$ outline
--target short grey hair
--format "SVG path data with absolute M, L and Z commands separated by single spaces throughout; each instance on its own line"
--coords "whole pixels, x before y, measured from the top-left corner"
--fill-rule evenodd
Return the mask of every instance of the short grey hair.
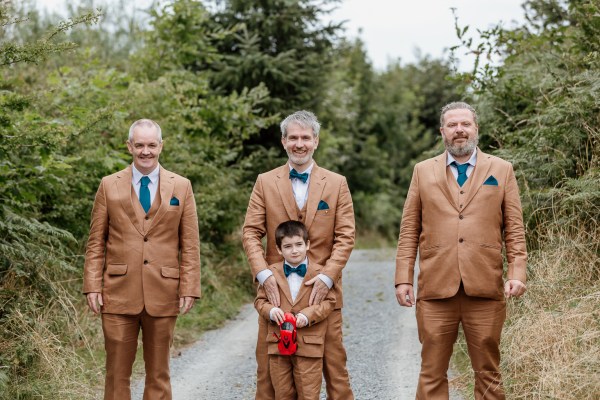
M 465 102 L 451 102 L 442 107 L 440 117 L 440 127 L 443 127 L 444 123 L 444 117 L 445 113 L 451 110 L 464 109 L 471 111 L 474 119 L 475 124 L 478 125 L 478 117 L 476 111 L 472 106 Z
M 155 127 L 157 131 L 158 135 L 159 143 L 163 142 L 162 141 L 162 131 L 159 125 L 154 121 L 150 119 L 139 119 L 132 124 L 129 129 L 128 140 L 131 142 L 133 138 L 133 133 L 136 127 L 146 127 L 148 128 Z
M 321 126 L 314 113 L 304 110 L 294 112 L 294 113 L 288 116 L 282 121 L 280 125 L 282 135 L 282 139 L 287 137 L 287 130 L 288 126 L 292 124 L 296 124 L 304 128 L 311 128 L 316 139 L 319 135 L 320 130 L 320 126 Z

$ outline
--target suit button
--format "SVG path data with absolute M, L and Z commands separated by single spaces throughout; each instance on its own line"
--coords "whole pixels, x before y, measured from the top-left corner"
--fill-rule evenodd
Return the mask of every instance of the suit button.
M 461 205 L 458 207 L 462 208 L 463 206 L 463 204 L 459 204 Z
M 148 260 L 144 260 L 143 264 L 144 262 L 144 265 L 148 264 Z M 461 240 L 462 242 L 462 239 Z
M 144 237 L 144 242 L 147 242 L 148 240 L 148 238 L 146 237 Z
M 147 214 L 145 217 L 145 220 L 149 220 L 149 216 Z
M 461 189 L 460 194 L 464 194 L 464 190 L 463 192 Z
M 459 219 L 461 219 L 461 220 L 465 217 L 462 215 L 463 214 L 459 215 Z
M 303 219 L 303 215 L 299 215 L 298 217 L 301 221 Z
M 463 238 L 459 238 L 459 243 L 463 243 L 464 239 Z

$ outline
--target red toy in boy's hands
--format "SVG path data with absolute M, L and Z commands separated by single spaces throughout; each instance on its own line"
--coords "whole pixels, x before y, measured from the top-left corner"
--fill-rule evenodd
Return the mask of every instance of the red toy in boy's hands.
M 297 340 L 296 321 L 296 317 L 292 313 L 286 312 L 284 315 L 284 321 L 280 325 L 280 334 L 278 346 L 279 351 L 281 355 L 292 355 L 296 352 L 297 348 Z M 274 333 L 275 337 L 277 335 Z

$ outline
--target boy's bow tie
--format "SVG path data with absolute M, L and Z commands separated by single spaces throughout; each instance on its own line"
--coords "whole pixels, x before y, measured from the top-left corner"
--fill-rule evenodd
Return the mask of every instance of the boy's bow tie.
M 306 273 L 307 269 L 307 268 L 306 264 L 301 264 L 294 268 L 285 263 L 284 266 L 284 273 L 286 277 L 286 278 L 292 273 L 297 273 L 300 277 L 304 277 Z

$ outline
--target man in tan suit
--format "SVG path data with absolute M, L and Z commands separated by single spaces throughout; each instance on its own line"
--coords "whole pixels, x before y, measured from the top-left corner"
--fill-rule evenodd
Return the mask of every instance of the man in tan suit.
M 152 120 L 142 119 L 133 123 L 129 131 L 128 148 L 133 157 L 133 164 L 125 169 L 102 179 L 93 207 L 90 232 L 85 258 L 83 292 L 87 297 L 89 307 L 96 315 L 101 309 L 106 355 L 105 400 L 130 400 L 130 380 L 140 328 L 143 332 L 143 345 L 146 374 L 144 400 L 171 399 L 169 364 L 169 354 L 176 318 L 180 311 L 186 314 L 200 295 L 199 233 L 195 202 L 190 181 L 159 166 L 159 157 L 163 146 L 160 126 Z
M 448 399 L 447 370 L 460 323 L 464 331 L 475 377 L 475 399 L 505 399 L 499 368 L 500 355 L 499 346 L 501 332 L 506 314 L 505 298 L 522 296 L 526 289 L 526 249 L 519 193 L 512 165 L 504 160 L 484 153 L 478 149 L 478 126 L 476 111 L 467 103 L 457 102 L 445 106 L 441 113 L 440 129 L 446 150 L 442 155 L 423 161 L 415 166 L 403 213 L 397 252 L 395 281 L 397 300 L 403 306 L 411 307 L 415 302 L 413 285 L 415 261 L 419 250 L 418 296 L 416 310 L 419 338 L 422 344 L 422 361 L 416 399 Z M 503 284 L 503 241 L 508 265 L 505 282 Z
M 281 306 L 277 283 L 268 266 L 283 260 L 276 247 L 275 230 L 280 223 L 289 220 L 301 221 L 307 226 L 311 245 L 308 254 L 310 259 L 324 267 L 319 274 L 305 283 L 313 286 L 309 301 L 310 305 L 319 304 L 326 296 L 329 290 L 334 290 L 337 300 L 335 310 L 329 315 L 324 356 L 324 374 L 327 386 L 328 398 L 334 400 L 352 400 L 353 396 L 346 367 L 346 354 L 342 341 L 342 271 L 354 246 L 355 228 L 353 206 L 346 179 L 340 175 L 319 167 L 311 157 L 318 146 L 320 125 L 314 114 L 306 111 L 298 111 L 281 122 L 282 144 L 288 155 L 288 163 L 258 176 L 249 203 L 243 230 L 243 244 L 254 276 L 263 287 L 271 304 Z M 257 386 L 256 399 L 275 399 L 269 375 L 266 343 L 267 325 L 265 318 L 259 318 L 259 330 L 256 353 L 257 363 Z M 267 239 L 266 252 L 263 248 L 261 240 L 266 235 Z

